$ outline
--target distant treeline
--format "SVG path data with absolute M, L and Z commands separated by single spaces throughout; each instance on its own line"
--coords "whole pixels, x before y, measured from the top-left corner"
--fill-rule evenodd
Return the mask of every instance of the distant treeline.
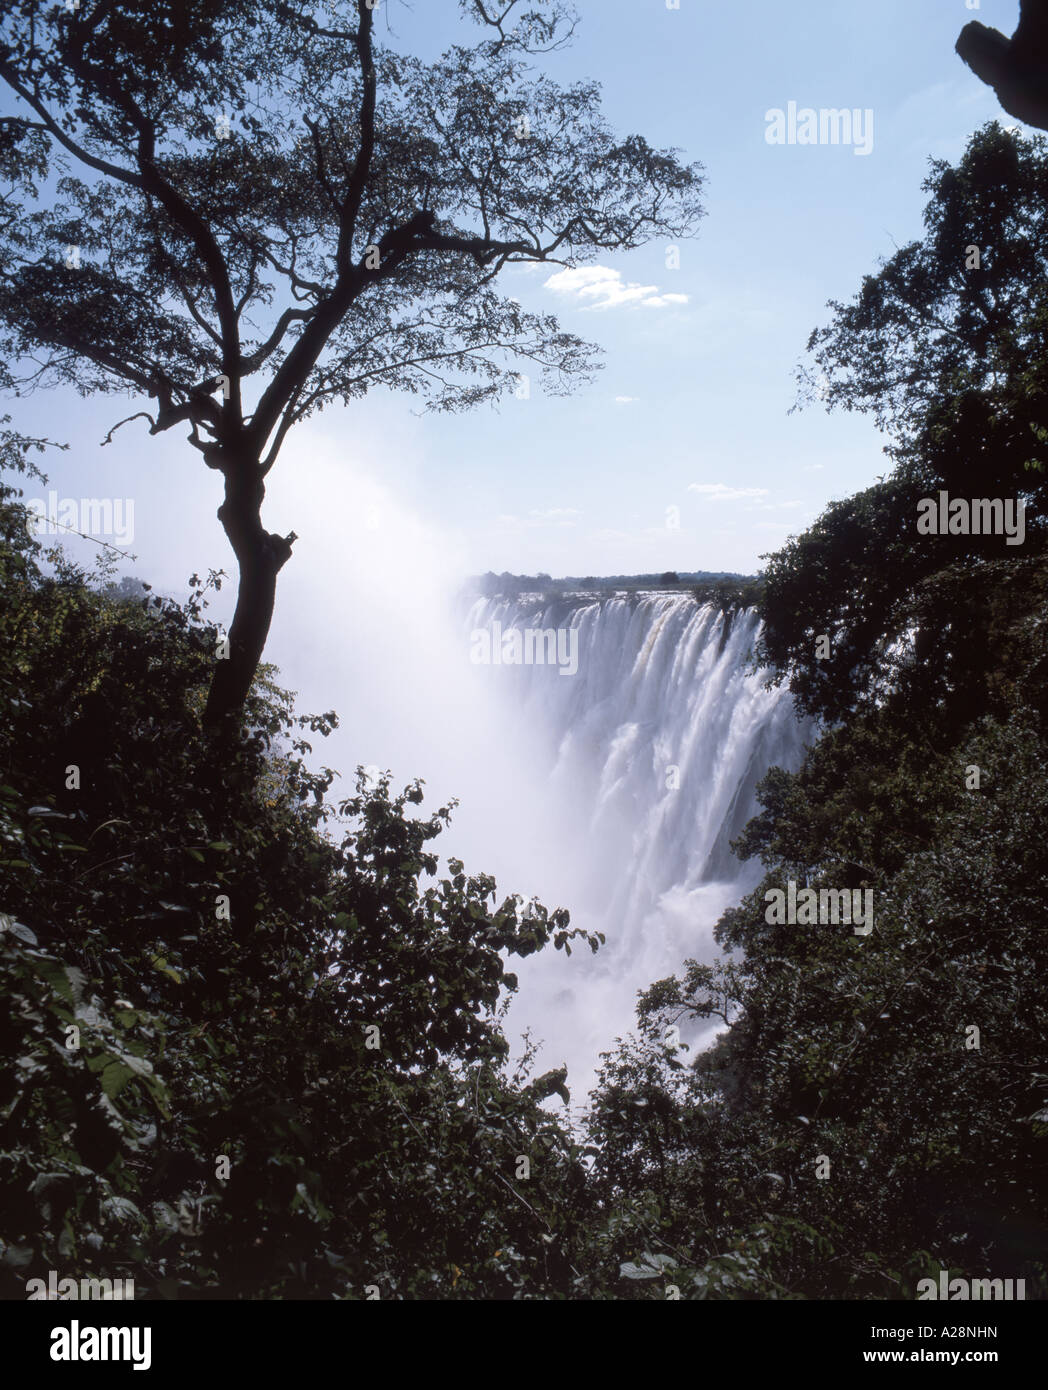
M 489 597 L 511 597 L 523 594 L 561 594 L 579 592 L 615 592 L 657 589 L 690 589 L 699 603 L 714 602 L 729 610 L 752 606 L 759 602 L 763 589 L 763 578 L 729 572 L 713 572 L 709 571 L 679 572 L 666 571 L 639 575 L 570 576 L 554 579 L 549 574 L 523 575 L 488 572 L 465 581 L 464 592 Z

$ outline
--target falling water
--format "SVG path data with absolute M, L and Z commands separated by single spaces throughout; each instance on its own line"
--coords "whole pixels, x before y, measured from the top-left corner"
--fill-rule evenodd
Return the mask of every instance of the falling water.
M 584 948 L 566 962 L 561 953 L 545 952 L 520 972 L 522 989 L 510 1016 L 511 1032 L 527 1026 L 548 1044 L 541 1057 L 547 1067 L 567 1061 L 577 1088 L 586 1088 L 599 1052 L 632 1027 L 636 991 L 679 969 L 685 959 L 713 960 L 717 950 L 712 932 L 720 913 L 757 882 L 760 865 L 739 863 L 729 846 L 758 807 L 754 789 L 771 765 L 797 768 L 812 730 L 797 719 L 787 690 L 766 689 L 751 660 L 760 622 L 753 610 L 731 614 L 681 593 L 643 592 L 606 597 L 567 595 L 550 602 L 538 595 L 476 600 L 466 619 L 467 630 L 503 634 L 530 629 L 577 630 L 578 670 L 569 676 L 555 664 L 479 664 L 473 669 L 518 755 L 545 792 L 541 802 L 542 835 L 531 838 L 531 849 L 548 846 L 538 877 L 547 906 L 568 905 L 574 925 L 604 932 L 608 943 L 595 958 Z

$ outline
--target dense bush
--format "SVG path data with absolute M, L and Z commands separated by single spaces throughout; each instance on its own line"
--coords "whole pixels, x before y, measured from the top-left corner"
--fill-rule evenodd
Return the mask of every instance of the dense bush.
M 727 1267 L 736 1296 L 913 1298 L 916 1279 L 945 1267 L 968 1277 L 1026 1277 L 1028 1297 L 1048 1295 L 1048 1071 L 1043 1022 L 1048 1012 L 1048 951 L 1042 909 L 1048 890 L 1048 742 L 1036 716 L 1017 713 L 1005 723 L 986 722 L 964 746 L 929 760 L 925 775 L 892 766 L 893 743 L 878 762 L 866 737 L 823 740 L 796 778 L 777 772 L 767 789 L 768 805 L 739 848 L 760 848 L 770 871 L 758 889 L 719 924 L 718 939 L 733 954 L 722 967 L 691 966 L 684 978 L 655 984 L 641 1002 L 642 1038 L 608 1056 L 591 1124 L 600 1194 L 612 1206 L 649 1192 L 648 1249 L 673 1258 L 668 1281 L 692 1280 L 693 1296 L 710 1296 Z M 768 925 L 764 892 L 792 878 L 803 886 L 873 886 L 874 931 L 862 939 L 848 926 Z M 881 834 L 842 793 L 859 767 L 873 795 L 906 781 L 892 832 Z M 666 1030 L 689 1016 L 732 1023 L 716 1045 L 687 1066 Z M 835 825 L 832 834 L 808 823 L 808 812 Z M 978 766 L 982 786 L 968 789 L 966 770 Z
M 450 810 L 413 818 L 421 787 L 394 794 L 384 778 L 331 805 L 332 772 L 309 770 L 307 734 L 326 734 L 335 717 L 294 718 L 290 698 L 268 683 L 254 694 L 233 744 L 203 735 L 199 722 L 218 635 L 203 616 L 207 584 L 196 580 L 189 604 L 101 593 L 58 556 L 45 574 L 9 489 L 2 500 L 0 643 L 0 874 L 3 1074 L 0 1093 L 0 1290 L 22 1297 L 27 1276 L 134 1275 L 137 1297 L 350 1297 L 507 1296 L 567 1292 L 573 1283 L 563 1236 L 578 1221 L 585 1188 L 579 1153 L 522 1069 L 510 1076 L 499 1013 L 516 984 L 506 960 L 575 938 L 566 916 L 511 897 L 496 906 L 494 881 L 451 861 L 442 878 L 433 844 Z

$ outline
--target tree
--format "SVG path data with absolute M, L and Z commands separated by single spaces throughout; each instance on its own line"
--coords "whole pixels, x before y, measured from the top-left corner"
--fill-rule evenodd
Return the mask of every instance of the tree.
M 1021 475 L 1032 448 L 1030 421 L 1048 416 L 1048 256 L 1048 139 L 1016 135 L 991 122 L 973 135 L 958 165 L 934 159 L 922 187 L 931 196 L 924 212 L 925 236 L 904 246 L 866 278 L 851 304 L 831 301 L 832 321 L 812 333 L 807 346 L 815 365 L 797 372 L 803 401 L 824 398 L 828 407 L 869 412 L 898 445 L 924 439 L 963 409 L 973 417 L 981 400 L 986 417 L 1002 416 L 994 442 L 996 453 L 1006 441 L 1013 471 Z
M 1006 573 L 1025 571 L 1025 585 L 1038 583 L 1045 527 L 1031 506 L 1021 548 L 996 535 L 950 535 L 915 544 L 918 503 L 936 492 L 1041 503 L 1048 483 L 1044 445 L 1048 432 L 1048 141 L 1023 138 L 990 123 L 974 135 L 957 165 L 936 159 L 926 180 L 925 235 L 886 260 L 850 303 L 831 302 L 832 320 L 809 337 L 814 364 L 799 368 L 800 401 L 813 400 L 819 383 L 828 408 L 868 412 L 887 433 L 895 471 L 861 494 L 834 503 L 802 537 L 790 541 L 768 564 L 761 642 L 763 660 L 790 675 L 792 687 L 806 710 L 835 721 L 860 705 L 877 704 L 893 692 L 904 701 L 933 690 L 965 720 L 985 698 L 988 686 L 978 653 L 988 624 L 1000 619 L 991 600 Z
M 561 87 L 535 71 L 530 56 L 565 44 L 574 22 L 558 0 L 519 12 L 514 0 L 495 19 L 480 0 L 459 0 L 460 12 L 481 26 L 482 37 L 427 63 L 376 42 L 371 0 L 86 0 L 72 13 L 50 0 L 22 0 L 0 41 L 0 74 L 17 103 L 3 125 L 0 162 L 9 184 L 0 243 L 0 348 L 29 365 L 18 379 L 22 389 L 67 382 L 82 393 L 118 391 L 152 399 L 151 434 L 187 424 L 191 443 L 224 480 L 224 498 L 218 514 L 238 562 L 239 585 L 228 659 L 217 664 L 205 715 L 212 726 L 243 702 L 267 639 L 279 573 L 296 538 L 268 533 L 260 519 L 266 479 L 292 426 L 328 404 L 356 400 L 377 384 L 424 395 L 432 409 L 456 410 L 494 399 L 519 381 L 519 363 L 531 364 L 555 393 L 589 377 L 596 349 L 493 288 L 506 264 L 552 262 L 569 266 L 661 236 L 688 236 L 700 215 L 700 170 L 634 136 L 615 139 L 602 119 L 595 83 Z

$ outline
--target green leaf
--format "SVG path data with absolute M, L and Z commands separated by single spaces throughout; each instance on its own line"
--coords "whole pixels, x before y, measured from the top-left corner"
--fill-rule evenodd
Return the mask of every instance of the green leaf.
M 115 1099 L 120 1093 L 135 1073 L 132 1069 L 119 1060 L 112 1060 L 103 1070 L 101 1076 L 101 1085 L 106 1095 L 111 1099 Z
M 156 969 L 170 978 L 177 984 L 182 984 L 182 976 L 167 962 L 166 958 L 158 954 L 154 954 L 151 958 L 151 962 Z
M 8 919 L 5 925 L 5 929 L 28 945 L 35 946 L 39 944 L 36 936 L 31 929 L 16 921 Z

